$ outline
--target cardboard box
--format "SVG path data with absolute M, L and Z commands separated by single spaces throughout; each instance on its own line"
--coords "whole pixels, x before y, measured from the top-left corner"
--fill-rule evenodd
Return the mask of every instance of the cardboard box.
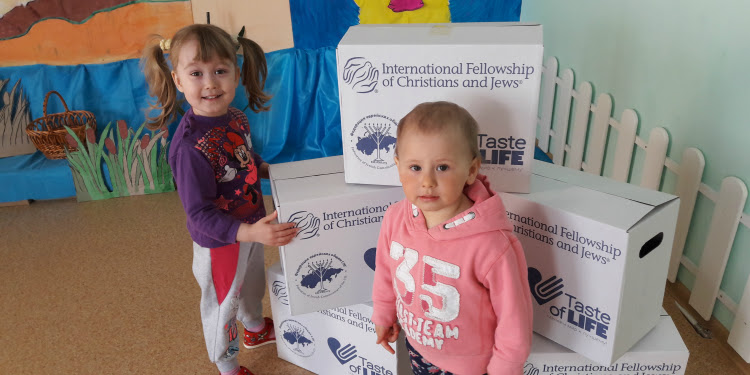
M 447 24 L 358 25 L 350 27 L 337 47 L 337 65 L 346 181 L 350 183 L 400 185 L 393 157 L 398 121 L 419 103 L 444 100 L 454 102 L 466 108 L 477 120 L 480 128 L 479 147 L 484 156 L 481 172 L 489 177 L 494 189 L 501 191 L 527 192 L 534 149 L 543 51 L 542 26 L 534 24 L 504 23 L 455 23 Z
M 291 316 L 288 304 L 288 291 L 280 265 L 277 263 L 270 267 L 267 273 L 271 306 L 277 338 L 276 344 L 279 357 L 296 365 L 318 374 L 333 375 L 382 375 L 411 374 L 408 356 L 402 335 L 396 344 L 392 345 L 396 351 L 396 355 L 392 355 L 375 343 L 374 325 L 370 319 L 372 312 L 372 304 L 359 304 L 295 316 Z
M 621 375 L 681 375 L 685 374 L 689 353 L 671 318 L 666 313 L 660 317 L 656 326 L 617 361 L 610 365 L 602 365 L 594 363 L 586 358 L 559 345 L 537 334 L 533 337 L 531 353 L 525 365 L 524 375 L 592 374 Z
M 530 194 L 502 194 L 508 216 L 524 249 L 529 269 L 529 280 L 534 301 L 534 331 L 601 364 L 610 364 L 625 353 L 658 322 L 661 309 L 679 204 L 677 196 L 646 189 L 563 167 L 534 161 Z
M 294 315 L 370 301 L 374 272 L 375 249 L 383 216 L 389 206 L 404 198 L 402 187 L 345 184 L 342 157 L 338 156 L 289 163 L 275 164 L 270 167 L 270 176 L 273 198 L 279 222 L 295 222 L 301 230 L 292 242 L 280 248 L 281 262 L 286 275 L 291 313 Z

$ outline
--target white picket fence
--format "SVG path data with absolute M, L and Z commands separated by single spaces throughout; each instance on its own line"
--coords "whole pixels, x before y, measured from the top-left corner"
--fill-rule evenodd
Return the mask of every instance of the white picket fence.
M 666 156 L 670 137 L 665 129 L 658 127 L 651 130 L 647 141 L 636 135 L 639 121 L 635 110 L 625 109 L 618 120 L 612 117 L 612 98 L 607 94 L 600 94 L 592 104 L 592 84 L 583 81 L 574 90 L 574 72 L 567 68 L 558 77 L 558 63 L 556 57 L 551 57 L 545 62 L 540 97 L 541 116 L 538 120 L 538 147 L 552 155 L 553 163 L 601 176 L 610 127 L 616 131 L 616 142 L 611 175 L 607 177 L 624 182 L 629 182 L 635 145 L 646 152 L 641 171 L 640 186 L 659 190 L 665 167 L 677 176 L 676 191 L 670 192 L 681 198 L 679 215 L 667 280 L 674 283 L 680 264 L 697 277 L 688 302 L 706 320 L 710 319 L 717 299 L 736 315 L 727 341 L 746 361 L 750 363 L 750 279 L 747 283 L 739 305 L 719 289 L 739 224 L 750 228 L 750 215 L 742 213 L 748 194 L 746 185 L 736 177 L 725 177 L 718 192 L 701 182 L 706 161 L 701 151 L 693 147 L 684 150 L 679 164 Z M 682 254 L 699 192 L 716 204 L 699 265 L 695 264 Z M 591 126 L 588 147 L 584 142 Z

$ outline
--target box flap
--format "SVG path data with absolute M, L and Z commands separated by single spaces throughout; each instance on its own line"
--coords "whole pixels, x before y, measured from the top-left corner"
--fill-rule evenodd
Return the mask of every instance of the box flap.
M 651 211 L 655 207 L 623 198 L 573 185 L 566 184 L 554 190 L 548 189 L 549 186 L 557 183 L 557 181 L 537 175 L 532 175 L 531 182 L 531 192 L 527 194 L 516 194 L 531 201 L 585 218 L 600 222 L 625 231 L 629 229 Z
M 274 183 L 275 190 L 274 199 L 278 199 L 278 206 L 298 202 L 306 202 L 321 199 L 330 199 L 341 198 L 352 195 L 369 193 L 379 189 L 401 189 L 401 187 L 358 184 L 346 184 L 343 171 L 338 173 L 324 174 L 307 176 L 302 178 L 293 178 L 282 180 L 276 180 Z
M 357 25 L 350 27 L 340 42 L 338 46 L 353 45 L 379 45 L 383 44 L 396 45 L 482 45 L 486 44 L 501 45 L 543 45 L 542 25 L 532 23 L 500 22 L 474 23 L 420 24 Z
M 529 194 L 518 194 L 523 198 L 576 215 L 598 221 L 623 230 L 628 230 L 661 204 L 677 199 L 676 196 L 631 185 L 567 168 L 534 160 L 532 167 L 531 190 Z
M 351 195 L 364 194 L 379 190 L 394 189 L 401 191 L 401 186 L 387 186 L 360 184 L 349 184 L 345 182 L 343 156 L 335 156 L 288 163 L 284 163 L 272 165 L 269 171 L 274 201 L 281 214 L 281 206 L 297 202 L 307 202 L 319 199 L 336 199 Z
M 532 164 L 532 173 L 569 184 L 579 186 L 628 199 L 655 207 L 677 198 L 676 196 L 658 191 L 648 189 L 634 185 L 620 182 L 594 175 L 585 172 L 563 167 L 540 161 L 534 160 Z
M 319 158 L 293 162 L 274 164 L 269 167 L 269 176 L 271 181 L 305 177 L 311 176 L 344 172 L 343 156 L 333 156 L 331 157 Z

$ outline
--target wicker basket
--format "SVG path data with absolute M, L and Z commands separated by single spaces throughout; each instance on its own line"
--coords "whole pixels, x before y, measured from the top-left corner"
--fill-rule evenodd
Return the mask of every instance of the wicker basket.
M 66 159 L 65 149 L 66 145 L 70 151 L 75 151 L 78 147 L 71 147 L 66 140 L 68 133 L 64 126 L 70 127 L 82 142 L 85 142 L 85 130 L 87 125 L 95 130 L 96 128 L 96 121 L 93 113 L 86 111 L 70 111 L 61 95 L 55 91 L 49 91 L 45 97 L 43 105 L 43 117 L 36 119 L 27 125 L 26 132 L 34 145 L 49 159 Z M 47 115 L 47 108 L 48 100 L 51 94 L 56 94 L 59 98 L 65 108 L 65 112 Z

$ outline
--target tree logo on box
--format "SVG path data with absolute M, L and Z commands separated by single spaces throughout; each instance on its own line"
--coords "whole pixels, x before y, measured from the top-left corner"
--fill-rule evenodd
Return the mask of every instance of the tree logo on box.
M 323 298 L 332 295 L 342 287 L 346 280 L 346 263 L 334 254 L 324 253 L 320 253 L 307 258 L 298 268 L 295 276 L 297 283 L 297 288 L 304 294 L 310 297 L 317 298 Z
M 292 214 L 286 222 L 294 222 L 296 227 L 300 229 L 296 236 L 302 240 L 311 238 L 317 236 L 320 225 L 320 219 L 313 215 L 313 214 L 306 211 L 299 211 Z
M 355 346 L 348 344 L 342 347 L 341 343 L 335 338 L 329 336 L 328 340 L 328 344 L 329 348 L 337 360 L 343 365 L 347 363 L 353 359 L 357 357 L 357 351 Z
M 562 288 L 564 288 L 563 279 L 553 275 L 553 276 L 543 281 L 543 277 L 540 271 L 532 267 L 528 267 L 528 279 L 531 291 L 531 293 L 539 305 L 543 305 L 563 294 Z
M 369 93 L 375 91 L 378 83 L 379 75 L 379 70 L 375 68 L 372 64 L 363 57 L 352 57 L 346 61 L 342 70 L 342 80 L 353 89 L 356 93 Z
M 305 357 L 311 356 L 315 350 L 315 341 L 312 335 L 305 326 L 295 320 L 287 319 L 282 322 L 279 327 L 282 334 L 283 342 L 291 351 L 300 356 Z
M 394 158 L 396 139 L 397 122 L 389 117 L 377 114 L 369 115 L 357 122 L 352 131 L 350 139 L 351 145 L 349 146 L 354 154 L 361 162 L 369 167 L 376 169 L 386 169 L 395 165 Z

